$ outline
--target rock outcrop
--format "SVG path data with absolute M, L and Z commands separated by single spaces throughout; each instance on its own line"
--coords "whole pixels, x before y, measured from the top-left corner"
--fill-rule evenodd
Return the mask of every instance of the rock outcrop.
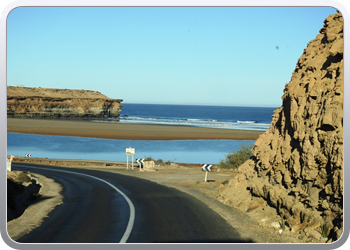
M 121 106 L 122 99 L 111 99 L 97 91 L 81 90 L 58 89 L 40 88 L 14 87 L 9 86 L 7 88 L 7 117 L 10 118 L 118 118 L 120 114 L 122 105 Z
M 263 210 L 274 209 L 291 231 L 307 233 L 312 230 L 321 231 L 328 231 L 328 242 L 336 240 L 341 236 L 343 227 L 343 19 L 340 13 L 328 16 L 318 36 L 311 41 L 298 61 L 290 82 L 285 86 L 282 106 L 275 111 L 269 130 L 259 137 L 252 150 L 253 154 L 252 158 L 239 167 L 239 175 L 226 186 L 218 189 L 218 197 L 226 203 L 244 210 L 262 208 Z
M 40 191 L 41 185 L 37 183 L 35 179 L 31 179 L 30 175 L 19 171 L 11 172 L 8 171 L 7 184 L 7 221 L 13 220 L 13 219 L 17 218 L 22 215 L 26 208 L 31 205 L 36 198 Z M 22 177 L 25 176 L 29 179 L 27 180 L 23 180 L 21 181 L 19 177 Z

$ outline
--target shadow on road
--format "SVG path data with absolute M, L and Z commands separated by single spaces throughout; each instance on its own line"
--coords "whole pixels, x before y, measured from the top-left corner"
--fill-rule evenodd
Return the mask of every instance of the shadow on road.
M 153 242 L 156 243 L 175 243 L 173 244 L 180 243 L 191 243 L 189 244 L 196 243 L 257 243 L 250 239 L 246 240 L 238 240 L 240 239 L 234 240 L 230 239 L 224 240 L 211 240 L 203 239 L 199 239 L 197 240 L 190 241 L 182 242 L 184 241 L 167 242 Z

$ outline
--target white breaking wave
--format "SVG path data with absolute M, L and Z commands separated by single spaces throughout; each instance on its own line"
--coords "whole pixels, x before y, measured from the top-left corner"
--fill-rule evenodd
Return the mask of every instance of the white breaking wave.
M 237 121 L 237 123 L 241 123 L 245 124 L 256 123 L 256 121 Z
M 184 119 L 186 118 L 178 119 L 156 118 L 146 118 L 134 116 L 125 116 L 118 119 L 98 120 L 92 120 L 95 122 L 100 122 L 123 123 L 143 124 L 166 125 L 173 125 L 192 126 L 214 128 L 234 129 L 245 130 L 254 130 L 265 131 L 269 128 L 270 124 L 260 123 L 253 121 L 220 121 L 212 119 Z

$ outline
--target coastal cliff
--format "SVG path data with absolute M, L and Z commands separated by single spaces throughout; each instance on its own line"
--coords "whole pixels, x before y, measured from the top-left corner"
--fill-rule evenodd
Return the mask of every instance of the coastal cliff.
M 282 99 L 284 104 L 274 112 L 269 130 L 259 137 L 252 149 L 253 157 L 239 167 L 239 174 L 226 185 L 219 188 L 217 195 L 224 203 L 238 208 L 255 216 L 261 215 L 261 221 L 268 221 L 268 217 L 263 217 L 264 213 L 275 211 L 275 218 L 280 217 L 280 223 L 286 225 L 286 230 L 303 234 L 307 237 L 323 233 L 327 236 L 327 242 L 335 241 L 340 238 L 343 228 L 343 19 L 340 12 L 328 17 L 316 38 L 310 42 L 299 59 L 290 81 L 285 87 Z
M 7 117 L 10 118 L 118 118 L 120 114 L 122 105 L 121 106 L 122 99 L 111 99 L 97 91 L 60 89 L 18 87 L 8 86 L 7 89 Z

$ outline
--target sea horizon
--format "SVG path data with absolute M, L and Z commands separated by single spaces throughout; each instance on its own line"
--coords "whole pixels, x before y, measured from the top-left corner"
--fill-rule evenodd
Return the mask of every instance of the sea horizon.
M 125 104 L 129 104 L 148 105 L 164 105 L 187 106 L 206 106 L 225 107 L 245 107 L 252 108 L 250 107 L 257 108 L 273 108 L 277 109 L 277 108 L 281 107 L 282 103 L 279 105 L 266 105 L 262 106 L 258 105 L 247 105 L 241 104 L 243 105 L 235 104 L 198 104 L 188 103 L 190 104 L 182 103 L 145 103 L 139 102 L 141 103 L 135 102 L 124 102 L 124 99 L 121 103 L 121 105 Z

